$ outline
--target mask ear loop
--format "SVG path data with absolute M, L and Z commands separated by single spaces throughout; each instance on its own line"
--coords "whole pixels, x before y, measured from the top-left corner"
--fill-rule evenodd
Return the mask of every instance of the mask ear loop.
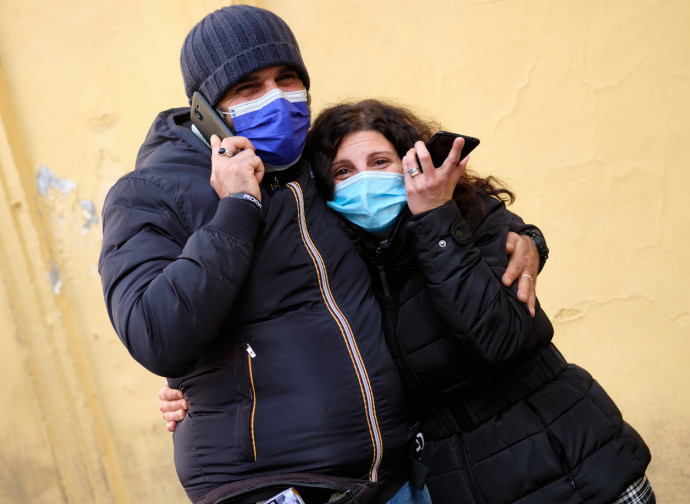
M 232 120 L 228 121 L 225 116 L 230 116 L 232 112 L 222 110 L 221 108 L 217 106 L 215 110 L 229 127 L 233 134 L 236 135 L 237 133 L 235 129 L 234 124 Z

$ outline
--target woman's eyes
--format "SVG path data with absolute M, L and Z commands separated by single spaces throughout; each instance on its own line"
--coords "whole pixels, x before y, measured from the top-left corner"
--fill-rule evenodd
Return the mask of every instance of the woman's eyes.
M 350 175 L 351 173 L 350 169 L 344 168 L 340 168 L 333 172 L 335 178 L 337 179 L 341 179 L 346 177 Z
M 363 169 L 358 169 L 353 166 L 342 166 L 332 170 L 333 175 L 335 179 L 341 180 L 363 171 L 375 171 L 389 168 L 394 161 L 388 158 L 377 158 L 367 162 L 367 168 Z

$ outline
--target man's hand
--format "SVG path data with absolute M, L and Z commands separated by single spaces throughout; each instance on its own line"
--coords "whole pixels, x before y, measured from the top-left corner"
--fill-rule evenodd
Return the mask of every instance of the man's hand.
M 539 255 L 535 242 L 528 236 L 522 236 L 509 231 L 506 246 L 506 251 L 509 256 L 509 262 L 502 278 L 502 281 L 505 286 L 511 286 L 517 278 L 518 280 L 518 299 L 527 305 L 532 317 L 535 317 L 536 293 L 536 282 L 539 266 Z
M 228 137 L 222 140 L 216 135 L 212 135 L 210 140 L 212 151 L 211 159 L 212 165 L 212 171 L 210 182 L 213 188 L 221 199 L 233 193 L 247 193 L 261 201 L 261 196 L 259 184 L 263 178 L 265 171 L 262 161 L 255 153 L 253 146 L 247 138 L 238 136 Z M 222 146 L 222 150 L 223 154 L 219 154 L 219 150 Z
M 177 422 L 182 421 L 186 415 L 188 404 L 180 390 L 170 388 L 167 383 L 159 390 L 158 397 L 161 401 L 159 407 L 166 422 L 166 430 L 170 432 L 175 432 Z

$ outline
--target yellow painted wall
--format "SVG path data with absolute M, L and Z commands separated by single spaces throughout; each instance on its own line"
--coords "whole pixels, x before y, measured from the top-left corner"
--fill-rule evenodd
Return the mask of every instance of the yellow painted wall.
M 648 473 L 661 502 L 682 502 L 690 495 L 690 366 L 690 206 L 687 193 L 690 186 L 690 4 L 685 0 L 429 0 L 425 2 L 405 0 L 266 0 L 253 3 L 279 13 L 293 27 L 311 74 L 314 111 L 346 97 L 385 97 L 420 106 L 421 111 L 442 121 L 447 129 L 478 136 L 483 142 L 473 155 L 472 167 L 481 173 L 499 175 L 519 194 L 514 210 L 543 229 L 552 252 L 537 291 L 556 328 L 556 342 L 570 360 L 584 366 L 598 378 L 651 447 L 653 460 Z M 205 0 L 121 0 L 117 2 L 24 0 L 1 0 L 0 5 L 0 377 L 4 407 L 0 419 L 0 502 L 63 503 L 186 502 L 172 466 L 172 444 L 157 410 L 157 391 L 163 381 L 136 365 L 112 331 L 102 301 L 97 266 L 101 235 L 100 211 L 105 194 L 115 180 L 133 167 L 136 151 L 157 111 L 186 104 L 179 68 L 179 50 L 185 34 L 204 14 L 228 2 Z

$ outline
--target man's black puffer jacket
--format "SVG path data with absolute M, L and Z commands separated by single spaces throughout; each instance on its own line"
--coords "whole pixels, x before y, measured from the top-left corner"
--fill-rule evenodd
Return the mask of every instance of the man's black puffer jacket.
M 483 198 L 484 213 L 476 208 L 464 219 L 454 201 L 432 211 L 413 217 L 407 211 L 400 217 L 388 242 L 380 243 L 364 239 L 361 245 L 369 264 L 383 312 L 387 340 L 405 383 L 411 405 L 411 416 L 418 418 L 427 443 L 421 459 L 432 469 L 427 481 L 434 503 L 559 503 L 610 503 L 631 483 L 643 475 L 651 456 L 641 437 L 624 421 L 612 400 L 584 369 L 567 363 L 552 343 L 553 326 L 537 304 L 536 317 L 531 318 L 525 305 L 517 299 L 517 285 L 506 289 L 500 281 L 507 264 L 505 244 L 514 217 L 498 199 Z
M 285 472 L 314 472 L 381 480 L 404 451 L 409 433 L 402 385 L 381 332 L 381 319 L 365 264 L 317 193 L 307 167 L 300 166 L 291 182 L 271 192 L 262 188 L 263 211 L 240 199 L 226 198 L 220 201 L 210 185 L 210 151 L 188 128 L 189 108 L 166 111 L 156 119 L 138 155 L 136 170 L 120 179 L 108 193 L 103 209 L 104 235 L 99 267 L 108 311 L 118 335 L 136 360 L 154 373 L 169 377 L 170 386 L 181 389 L 189 403 L 188 415 L 174 433 L 176 471 L 192 500 L 197 500 L 215 486 L 251 476 Z

